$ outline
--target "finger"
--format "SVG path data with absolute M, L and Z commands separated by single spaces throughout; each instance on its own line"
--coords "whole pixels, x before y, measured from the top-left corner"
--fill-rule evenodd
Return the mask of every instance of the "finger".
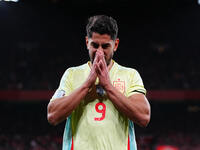
M 100 51 L 98 52 L 99 58 L 100 59 L 104 62 L 102 63 L 105 63 L 106 66 L 105 56 L 103 52 L 104 51 Z
M 107 64 L 104 56 L 102 60 L 103 66 L 103 67 L 107 68 Z
M 97 74 L 100 74 L 101 70 L 100 72 L 100 68 L 98 62 L 95 66 L 95 70 Z
M 97 62 L 101 61 L 99 60 L 104 60 L 105 62 L 105 58 L 103 57 L 105 57 L 104 53 L 100 50 L 97 50 L 96 55 L 98 57 L 98 61 Z
M 103 60 L 101 59 L 98 64 L 100 69 L 101 72 L 104 68 L 105 67 L 103 63 Z
M 101 50 L 99 53 L 99 55 L 100 59 L 104 59 L 104 54 Z
M 104 55 L 100 58 L 102 59 L 99 61 L 99 65 L 101 69 L 102 70 L 107 68 L 107 66 Z
M 97 52 L 95 55 L 95 59 L 93 63 L 93 68 L 96 64 L 96 68 L 97 68 L 100 58 L 99 54 Z M 95 68 L 94 70 L 96 70 Z
M 95 59 L 94 57 L 93 66 L 97 61 L 98 63 L 98 58 L 96 54 L 95 55 Z

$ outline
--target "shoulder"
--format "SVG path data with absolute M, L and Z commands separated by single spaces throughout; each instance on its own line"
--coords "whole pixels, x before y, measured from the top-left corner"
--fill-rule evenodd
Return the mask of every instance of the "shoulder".
M 65 70 L 65 72 L 71 72 L 84 70 L 88 68 L 88 63 L 87 63 L 77 66 L 70 67 Z
M 65 78 L 65 76 L 69 76 L 75 73 L 79 73 L 83 71 L 84 71 L 89 68 L 88 63 L 86 63 L 78 66 L 70 67 L 66 69 L 63 75 Z
M 138 71 L 134 68 L 129 67 L 121 65 L 115 62 L 116 69 L 121 72 L 125 72 L 130 74 L 134 74 L 132 75 L 137 74 L 138 74 Z

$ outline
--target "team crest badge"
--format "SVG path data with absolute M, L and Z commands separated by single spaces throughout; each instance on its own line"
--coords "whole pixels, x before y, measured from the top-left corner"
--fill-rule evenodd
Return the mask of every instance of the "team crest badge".
M 117 79 L 117 81 L 113 81 L 113 86 L 122 93 L 124 94 L 125 90 L 125 81 L 121 81 L 120 79 Z

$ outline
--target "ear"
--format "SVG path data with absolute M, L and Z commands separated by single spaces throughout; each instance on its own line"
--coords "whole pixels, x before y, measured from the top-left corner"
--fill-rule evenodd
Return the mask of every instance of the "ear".
M 119 43 L 119 39 L 118 37 L 115 41 L 114 50 L 115 52 L 117 50 Z
M 89 44 L 88 46 L 89 40 L 88 42 L 88 37 L 86 36 L 85 38 L 87 50 L 88 48 Z

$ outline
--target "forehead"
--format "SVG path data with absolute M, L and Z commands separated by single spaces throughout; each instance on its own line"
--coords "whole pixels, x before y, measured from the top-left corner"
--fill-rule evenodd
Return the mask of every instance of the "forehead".
M 111 35 L 105 34 L 100 34 L 93 32 L 92 36 L 89 40 L 92 42 L 99 43 L 109 43 L 113 41 L 110 36 Z

